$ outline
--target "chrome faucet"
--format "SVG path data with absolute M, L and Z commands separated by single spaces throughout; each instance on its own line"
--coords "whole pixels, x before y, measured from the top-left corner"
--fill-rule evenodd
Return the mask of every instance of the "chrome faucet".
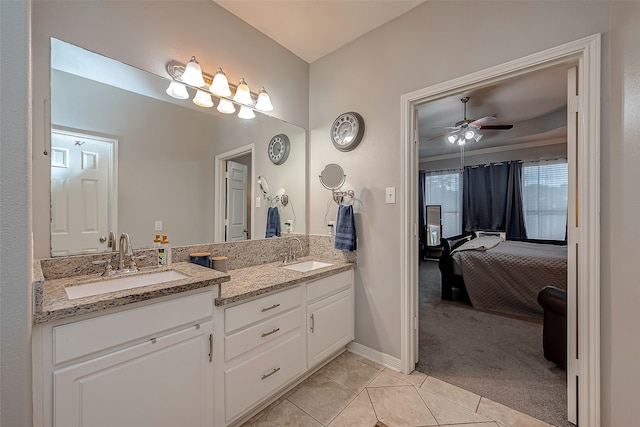
M 125 255 L 131 256 L 132 255 L 130 239 L 128 233 L 121 233 L 119 241 L 119 266 L 118 271 L 125 271 Z
M 295 237 L 291 237 L 292 240 L 290 241 L 289 250 L 289 262 L 292 262 L 297 260 L 297 251 L 293 251 L 291 244 L 292 241 L 295 240 L 297 241 L 299 245 L 300 251 L 303 251 L 303 247 L 301 242 L 299 238 Z
M 111 250 L 111 252 L 114 252 L 116 249 L 116 241 L 115 234 L 113 231 L 109 231 L 107 243 L 108 248 L 112 249 Z

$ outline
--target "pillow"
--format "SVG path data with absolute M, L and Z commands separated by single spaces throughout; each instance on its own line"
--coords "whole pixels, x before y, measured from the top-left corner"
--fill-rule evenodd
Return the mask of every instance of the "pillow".
M 476 236 L 476 237 L 491 236 L 499 236 L 503 241 L 506 240 L 506 232 L 496 231 L 484 231 L 480 230 L 475 232 Z

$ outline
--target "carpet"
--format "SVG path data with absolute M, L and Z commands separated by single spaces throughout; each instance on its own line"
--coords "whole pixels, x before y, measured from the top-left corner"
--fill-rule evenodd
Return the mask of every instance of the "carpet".
M 504 316 L 472 309 L 467 303 L 440 301 L 440 276 L 436 261 L 420 261 L 419 284 L 419 326 L 420 330 L 419 359 L 416 370 L 457 386 L 559 427 L 574 427 L 566 419 L 566 373 L 543 357 L 542 336 L 542 323 Z

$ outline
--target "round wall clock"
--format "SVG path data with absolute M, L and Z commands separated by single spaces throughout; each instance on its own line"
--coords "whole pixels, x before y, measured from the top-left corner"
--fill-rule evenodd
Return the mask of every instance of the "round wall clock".
M 279 134 L 272 137 L 268 145 L 268 155 L 270 159 L 274 164 L 278 165 L 282 164 L 287 160 L 290 150 L 290 141 L 286 134 Z
M 355 112 L 347 112 L 338 116 L 331 127 L 331 140 L 336 148 L 341 151 L 349 151 L 356 147 L 359 144 L 363 137 L 365 129 L 364 121 L 361 115 Z

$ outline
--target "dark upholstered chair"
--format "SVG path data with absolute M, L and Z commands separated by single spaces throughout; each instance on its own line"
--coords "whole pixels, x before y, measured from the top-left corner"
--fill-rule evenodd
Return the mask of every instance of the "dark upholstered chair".
M 544 357 L 548 360 L 554 362 L 562 368 L 566 370 L 567 360 L 567 322 L 566 318 L 567 306 L 567 295 L 566 291 L 556 287 L 551 286 L 547 286 L 538 293 L 538 301 L 544 311 L 543 336 L 543 341 Z

